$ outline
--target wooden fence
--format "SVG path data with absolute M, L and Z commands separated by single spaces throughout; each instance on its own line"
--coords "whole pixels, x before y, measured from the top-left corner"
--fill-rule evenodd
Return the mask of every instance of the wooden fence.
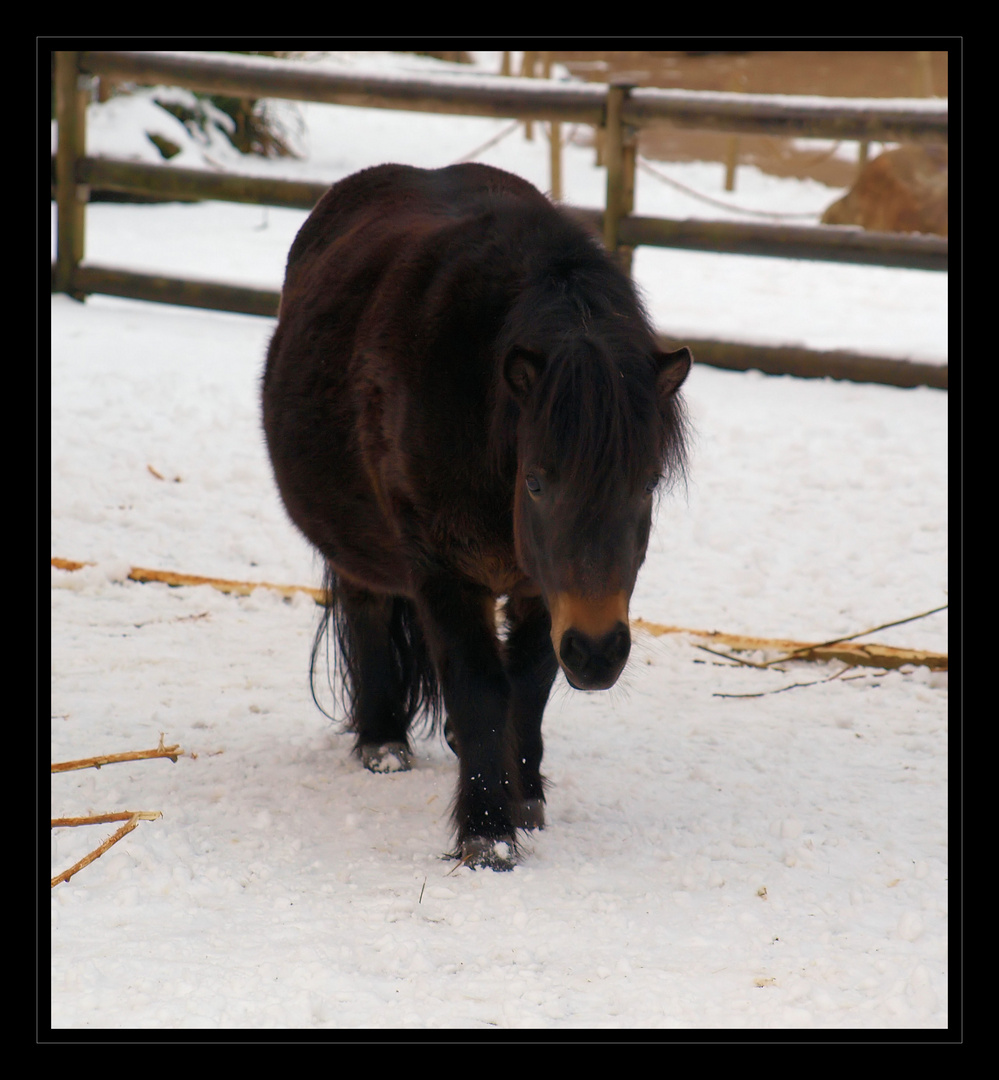
M 91 76 L 149 84 L 161 83 L 244 98 L 279 98 L 361 106 L 587 124 L 601 130 L 607 171 L 606 208 L 576 211 L 602 233 L 605 245 L 629 267 L 634 247 L 642 244 L 710 251 L 947 270 L 947 238 L 822 227 L 803 227 L 645 218 L 633 215 L 637 136 L 641 126 L 664 120 L 682 126 L 734 133 L 878 141 L 947 142 L 948 103 L 933 100 L 879 101 L 685 91 L 587 83 L 567 84 L 529 79 L 447 73 L 436 78 L 332 71 L 278 59 L 197 53 L 83 51 L 56 53 L 56 107 L 58 126 L 55 192 L 58 209 L 57 258 L 52 270 L 52 288 L 79 298 L 98 293 L 269 316 L 277 312 L 279 292 L 145 274 L 109 267 L 83 266 L 85 209 L 92 188 L 180 199 L 210 199 L 310 209 L 329 185 L 226 174 L 90 157 L 85 154 L 85 120 Z M 793 373 L 947 387 L 947 366 L 913 364 L 847 353 L 825 354 L 699 341 L 698 361 L 728 367 L 772 369 L 782 353 L 797 353 Z M 832 371 L 823 357 L 836 357 Z

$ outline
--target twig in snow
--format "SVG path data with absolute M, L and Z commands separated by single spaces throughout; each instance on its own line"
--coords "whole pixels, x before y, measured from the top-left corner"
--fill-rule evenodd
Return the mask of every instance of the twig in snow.
M 163 736 L 161 732 L 159 745 L 156 749 L 141 751 L 99 756 L 73 761 L 51 764 L 51 772 L 54 773 L 91 767 L 98 768 L 106 764 L 146 759 L 163 758 L 170 758 L 175 764 L 179 755 L 183 754 L 179 744 L 167 747 L 163 743 Z
M 790 659 L 799 654 L 807 652 L 813 649 L 825 648 L 852 640 L 880 630 L 900 625 L 923 618 L 947 609 L 950 604 L 945 604 L 916 615 L 878 625 L 849 635 L 794 650 L 784 656 L 768 662 L 763 666 L 768 666 Z
M 59 883 L 69 881 L 72 876 L 94 861 L 125 835 L 136 828 L 140 820 L 154 820 L 163 816 L 160 811 L 127 811 L 118 813 L 77 818 L 52 819 L 52 827 L 97 824 L 123 820 L 127 822 L 99 846 L 74 865 L 51 879 L 51 888 Z
M 768 669 L 776 665 L 818 650 L 854 640 L 880 630 L 900 625 L 923 618 L 947 609 L 949 605 L 945 604 L 919 614 L 886 623 L 844 636 L 822 642 L 805 644 L 771 660 L 758 663 L 746 660 L 734 655 L 718 651 L 702 646 L 697 647 L 734 663 L 759 669 Z
M 471 162 L 487 149 L 488 149 L 516 130 L 521 124 L 521 120 L 515 120 L 486 142 L 468 154 L 458 159 L 452 164 Z
M 160 480 L 165 481 L 167 478 L 157 470 L 150 464 L 147 464 L 147 470 L 151 475 Z M 177 483 L 181 482 L 181 477 L 178 475 L 173 478 L 173 482 Z
M 769 664 L 751 661 L 716 650 L 710 648 L 699 644 L 697 648 L 716 656 L 732 661 L 737 665 L 753 667 L 759 669 L 766 669 Z
M 839 671 L 823 679 L 791 684 L 774 690 L 740 694 L 713 693 L 713 697 L 730 698 L 755 698 L 783 692 L 791 689 L 822 684 L 842 678 L 846 673 L 852 670 L 856 665 L 848 664 Z M 870 677 L 868 673 L 864 672 L 850 678 L 857 678 Z M 879 674 L 887 674 L 886 669 Z

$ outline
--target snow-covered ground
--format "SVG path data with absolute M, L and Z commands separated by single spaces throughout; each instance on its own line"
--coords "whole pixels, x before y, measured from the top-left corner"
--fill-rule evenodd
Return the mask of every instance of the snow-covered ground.
M 318 563 L 284 516 L 270 475 L 258 419 L 258 384 L 272 320 L 93 297 L 84 305 L 52 297 L 52 555 L 97 563 L 77 573 L 52 570 L 52 761 L 179 743 L 186 756 L 53 776 L 53 817 L 124 809 L 162 811 L 52 894 L 52 1025 L 56 1028 L 751 1028 L 942 1029 L 948 1026 L 947 675 L 918 667 L 889 672 L 800 663 L 767 672 L 725 664 L 682 637 L 636 635 L 631 664 L 613 691 L 586 696 L 558 682 L 545 724 L 549 827 L 526 841 L 527 859 L 511 873 L 474 872 L 444 860 L 456 760 L 438 740 L 419 740 L 413 772 L 374 777 L 349 756 L 350 739 L 325 720 L 310 699 L 306 666 L 318 609 L 264 590 L 245 597 L 124 581 L 130 565 L 241 579 L 317 585 Z M 684 389 L 695 429 L 690 485 L 663 502 L 631 611 L 650 621 L 762 636 L 825 640 L 947 603 L 947 393 L 736 373 L 696 366 Z M 947 361 L 946 274 L 641 249 L 634 267 L 657 325 L 668 332 Z M 94 204 L 87 211 L 87 258 L 94 262 L 279 288 L 286 254 L 304 213 L 220 204 L 146 206 Z M 282 106 L 306 156 L 299 162 L 247 162 L 217 143 L 186 149 L 176 162 L 333 181 L 380 160 L 438 167 L 462 158 L 508 126 L 502 121 L 308 105 Z M 138 97 L 92 109 L 89 152 L 158 157 L 142 133 L 153 121 L 174 138 L 177 122 Z M 841 192 L 740 169 L 733 206 L 819 215 Z M 548 187 L 546 144 L 512 132 L 479 158 Z M 567 146 L 564 164 L 567 202 L 600 206 L 605 178 L 588 147 Z M 715 218 L 720 212 L 640 174 L 637 213 Z M 947 652 L 945 612 L 873 635 L 870 640 Z M 67 868 L 116 826 L 53 831 L 52 873 Z M 661 165 L 684 184 L 721 197 L 720 165 Z M 366 56 L 366 62 L 425 67 L 433 61 Z

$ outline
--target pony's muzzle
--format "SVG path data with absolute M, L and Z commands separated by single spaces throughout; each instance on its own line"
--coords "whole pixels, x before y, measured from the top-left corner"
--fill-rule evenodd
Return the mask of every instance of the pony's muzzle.
M 551 637 L 557 658 L 569 682 L 574 688 L 584 690 L 600 690 L 609 688 L 616 682 L 628 659 L 631 641 L 628 620 L 628 595 L 621 592 L 597 598 L 558 593 L 548 599 L 552 621 Z

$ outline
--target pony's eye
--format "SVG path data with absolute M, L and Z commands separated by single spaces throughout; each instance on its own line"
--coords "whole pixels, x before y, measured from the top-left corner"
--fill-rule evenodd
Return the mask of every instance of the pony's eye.
M 540 493 L 541 489 L 541 485 L 540 481 L 536 475 L 532 473 L 528 473 L 525 478 L 525 482 L 528 490 L 532 495 L 536 495 Z
M 650 494 L 655 490 L 659 483 L 660 479 L 660 475 L 656 475 L 650 478 L 645 487 L 646 493 Z

